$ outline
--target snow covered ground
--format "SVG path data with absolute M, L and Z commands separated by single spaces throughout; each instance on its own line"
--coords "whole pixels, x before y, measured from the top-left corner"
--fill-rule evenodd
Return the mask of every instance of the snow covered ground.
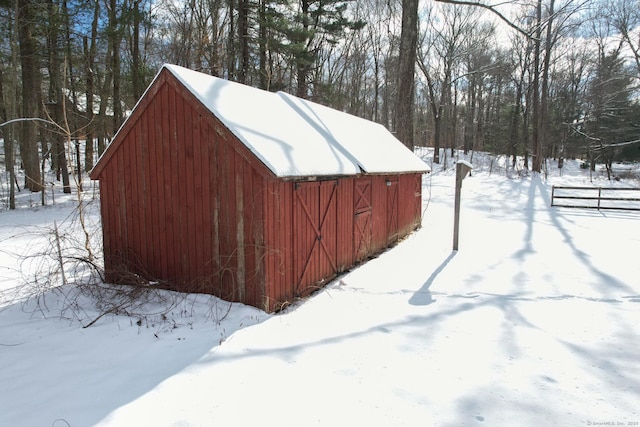
M 550 165 L 549 176 L 508 177 L 499 163 L 476 153 L 473 173 L 463 183 L 459 251 L 452 252 L 454 169 L 434 165 L 433 174 L 424 177 L 424 227 L 391 250 L 331 282 L 325 289 L 280 314 L 268 315 L 253 308 L 200 295 L 179 298 L 165 291 L 169 312 L 159 301 L 137 317 L 108 314 L 86 329 L 82 327 L 100 313 L 82 298 L 69 301 L 70 287 L 48 292 L 43 297 L 19 302 L 15 286 L 38 271 L 36 262 L 19 263 L 14 256 L 33 252 L 45 241 L 54 221 L 62 228 L 74 204 L 61 199 L 55 206 L 0 212 L 0 421 L 0 426 L 346 426 L 525 426 L 640 425 L 640 212 L 582 210 L 550 207 L 551 184 L 590 185 L 589 176 L 575 161 L 567 162 L 561 173 Z M 97 223 L 96 203 L 90 209 L 89 222 Z M 639 186 L 637 181 L 623 180 L 612 185 Z M 611 185 L 597 173 L 594 185 Z

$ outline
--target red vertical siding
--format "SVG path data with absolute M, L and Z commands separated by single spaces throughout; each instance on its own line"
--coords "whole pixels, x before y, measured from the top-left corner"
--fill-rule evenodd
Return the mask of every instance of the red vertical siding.
M 255 272 L 252 279 L 254 292 L 253 297 L 255 307 L 263 307 L 264 302 L 266 273 L 265 270 L 265 258 L 267 249 L 265 246 L 265 220 L 264 216 L 265 212 L 264 199 L 263 195 L 266 191 L 266 183 L 264 179 L 253 167 L 251 170 L 253 181 L 252 204 L 251 204 L 254 217 L 252 232 L 255 244 L 254 259 Z
M 159 93 L 154 103 L 153 136 L 154 139 L 148 142 L 154 147 L 154 159 L 152 159 L 152 167 L 151 171 L 153 182 L 153 186 L 156 188 L 154 192 L 154 208 L 152 214 L 153 221 L 157 226 L 157 232 L 155 229 L 152 238 L 154 249 L 158 254 L 154 258 L 154 272 L 156 277 L 165 278 L 167 272 L 166 263 L 162 261 L 167 258 L 166 237 L 166 224 L 164 218 L 164 210 L 167 203 L 164 190 L 164 176 L 165 172 L 163 168 L 164 161 L 162 139 L 162 100 Z
M 163 110 L 165 110 L 164 101 L 161 96 L 166 89 L 163 87 L 159 92 L 154 104 L 155 116 L 153 124 L 154 132 L 154 140 L 148 142 L 155 146 L 155 168 L 151 170 L 153 180 L 157 189 L 155 200 L 155 211 L 153 215 L 154 220 L 158 225 L 158 231 L 152 236 L 154 248 L 158 254 L 155 256 L 157 277 L 163 278 L 168 277 L 168 268 L 167 263 L 162 261 L 169 258 L 169 243 L 167 237 L 167 231 L 168 225 L 166 215 L 167 206 L 170 205 L 170 195 L 165 192 L 165 177 L 172 172 L 164 168 L 165 158 L 168 154 L 166 151 L 168 144 L 164 139 L 163 126 Z
M 197 134 L 194 128 L 197 124 L 197 116 L 189 103 L 184 103 L 184 109 L 185 121 L 184 138 L 181 142 L 184 155 L 184 169 L 181 169 L 180 175 L 184 193 L 184 197 L 182 205 L 185 219 L 183 229 L 185 233 L 184 241 L 186 248 L 184 255 L 184 272 L 185 282 L 190 286 L 195 277 L 196 249 L 195 205 L 195 195 L 194 191 L 195 187 L 194 162 L 194 138 Z
M 215 129 L 209 129 L 209 160 L 207 166 L 209 173 L 209 190 L 210 208 L 209 212 L 210 228 L 210 238 L 208 244 L 211 250 L 210 269 L 210 280 L 206 283 L 209 288 L 209 292 L 219 295 L 221 295 L 220 283 L 220 271 L 221 267 L 220 252 L 219 212 L 220 206 L 220 199 L 218 191 L 219 185 L 217 170 L 218 155 L 221 143 L 221 138 L 218 134 Z
M 194 111 L 192 116 L 193 118 L 193 149 L 192 172 L 193 182 L 192 193 L 194 197 L 193 206 L 193 215 L 192 219 L 193 225 L 193 238 L 192 242 L 193 250 L 193 254 L 190 279 L 190 283 L 196 281 L 202 274 L 202 269 L 201 267 L 204 262 L 204 235 L 203 231 L 204 225 L 203 198 L 208 197 L 203 194 L 202 177 L 203 172 L 201 154 L 201 146 L 209 142 L 202 139 L 202 115 Z
M 119 196 L 121 208 L 120 209 L 120 222 L 122 229 L 122 241 L 125 242 L 123 249 L 128 253 L 132 250 L 131 243 L 133 239 L 133 225 L 129 218 L 133 212 L 132 201 L 132 191 L 131 187 L 132 183 L 132 177 L 131 173 L 126 173 L 119 176 Z M 130 170 L 131 160 L 128 156 L 129 152 L 128 147 L 123 147 L 118 154 L 118 161 L 121 162 L 123 170 Z
M 137 220 L 140 209 L 140 200 L 139 196 L 140 192 L 139 188 L 140 184 L 139 173 L 139 168 L 137 154 L 137 148 L 138 142 L 135 133 L 132 132 L 132 143 L 122 147 L 126 152 L 125 156 L 127 160 L 127 167 L 130 183 L 130 192 L 127 193 L 128 201 L 130 208 L 127 220 L 129 231 L 128 249 L 136 258 L 140 259 L 140 239 L 141 235 Z
M 232 177 L 232 183 L 235 193 L 235 203 L 233 212 L 229 218 L 234 218 L 235 232 L 235 241 L 233 241 L 235 261 L 232 267 L 235 271 L 235 279 L 233 283 L 234 289 L 234 299 L 244 301 L 246 297 L 245 292 L 246 278 L 247 274 L 246 261 L 247 242 L 245 237 L 245 222 L 250 212 L 245 212 L 244 206 L 244 202 L 243 180 L 246 179 L 244 165 L 235 153 L 231 152 L 235 168 L 235 173 Z
M 171 189 L 172 176 L 173 171 L 171 166 L 172 146 L 175 143 L 170 131 L 169 92 L 167 84 L 163 86 L 159 92 L 161 109 L 159 118 L 160 126 L 160 139 L 155 143 L 161 147 L 162 159 L 158 166 L 161 172 L 158 176 L 159 186 L 159 191 L 163 194 L 160 221 L 164 226 L 159 237 L 163 242 L 162 248 L 164 252 L 162 266 L 162 277 L 166 278 L 171 281 L 175 280 L 176 275 L 175 264 L 169 261 L 175 259 L 177 255 L 174 242 L 174 219 L 175 211 L 174 198 Z
M 103 248 L 105 273 L 107 281 L 113 282 L 117 279 L 111 272 L 115 270 L 115 262 L 114 258 L 115 248 L 112 243 L 113 233 L 112 215 L 114 211 L 114 204 L 112 198 L 113 192 L 110 180 L 111 173 L 108 170 L 101 175 L 100 186 L 100 205 L 103 234 Z
M 274 310 L 277 304 L 278 290 L 277 286 L 280 273 L 278 266 L 278 260 L 277 243 L 276 236 L 278 231 L 275 219 L 275 212 L 277 211 L 275 189 L 274 181 L 265 182 L 265 188 L 262 194 L 263 213 L 264 247 L 264 256 L 263 260 L 264 270 L 264 295 L 262 299 L 260 307 L 267 311 Z
M 398 213 L 399 235 L 406 235 L 420 226 L 421 218 L 421 183 L 422 179 L 420 174 L 407 174 L 399 176 Z
M 195 160 L 200 160 L 201 176 L 200 175 L 201 189 L 201 194 L 197 194 L 196 197 L 200 198 L 202 203 L 201 210 L 201 217 L 202 225 L 199 231 L 202 239 L 202 251 L 200 265 L 200 270 L 198 276 L 200 282 L 198 286 L 200 292 L 204 292 L 210 288 L 213 272 L 212 247 L 213 247 L 211 234 L 212 230 L 210 217 L 212 196 L 211 195 L 210 177 L 212 170 L 209 155 L 210 146 L 213 145 L 212 133 L 209 125 L 204 119 L 200 131 L 200 151 Z
M 148 261 L 150 257 L 148 253 L 150 249 L 146 243 L 146 230 L 140 225 L 145 223 L 145 218 L 147 207 L 147 203 L 145 195 L 149 192 L 148 179 L 145 173 L 146 169 L 145 164 L 145 160 L 147 156 L 147 152 L 143 138 L 142 127 L 142 117 L 137 120 L 137 124 L 129 134 L 128 144 L 134 147 L 133 155 L 135 159 L 135 171 L 133 172 L 137 183 L 135 197 L 137 201 L 135 205 L 136 211 L 132 213 L 130 220 L 135 224 L 136 231 L 135 236 L 136 241 L 132 244 L 140 264 L 147 265 Z
M 247 303 L 256 306 L 261 306 L 262 302 L 262 296 L 264 292 L 264 276 L 261 264 L 264 257 L 263 216 L 264 212 L 262 193 L 264 184 L 263 179 L 245 161 L 245 181 L 243 187 L 244 194 L 243 198 L 245 206 L 246 219 L 244 232 L 246 244 L 245 263 L 246 265 L 245 282 L 246 299 Z
M 387 203 L 387 190 L 384 176 L 371 176 L 372 196 L 372 219 L 371 217 L 372 225 L 371 248 L 373 253 L 379 252 L 379 251 L 387 246 L 387 211 L 386 207 Z
M 256 239 L 254 234 L 254 230 L 257 225 L 256 220 L 255 209 L 259 209 L 254 200 L 254 187 L 252 169 L 244 160 L 241 156 L 237 156 L 239 160 L 243 165 L 242 181 L 240 189 L 242 192 L 242 208 L 244 212 L 243 230 L 244 262 L 244 282 L 242 285 L 244 293 L 244 301 L 251 305 L 256 305 L 255 290 L 256 286 L 255 279 L 256 274 L 255 253 L 258 249 Z
M 116 217 L 117 239 L 120 252 L 127 252 L 127 244 L 128 240 L 126 224 L 127 218 L 127 211 L 125 187 L 125 181 L 128 174 L 120 174 L 113 177 L 117 184 L 116 204 L 118 214 Z M 126 166 L 124 160 L 124 150 L 119 150 L 117 157 L 117 161 L 123 171 Z
M 170 187 L 169 191 L 171 195 L 169 202 L 171 211 L 172 231 L 172 236 L 168 235 L 173 247 L 173 257 L 165 261 L 172 266 L 169 270 L 174 272 L 167 279 L 176 284 L 181 284 L 181 276 L 183 272 L 182 263 L 184 251 L 183 242 L 183 234 L 187 231 L 183 229 L 183 221 L 181 209 L 182 200 L 180 196 L 184 188 L 181 178 L 180 168 L 184 166 L 184 162 L 180 147 L 184 136 L 185 117 L 184 108 L 184 103 L 181 96 L 177 96 L 176 92 L 172 87 L 169 91 L 168 102 L 172 109 L 169 109 L 169 129 L 167 137 L 170 142 L 169 154 L 169 165 L 172 176 L 170 178 Z
M 219 215 L 220 256 L 221 262 L 221 282 L 224 298 L 234 300 L 233 283 L 234 279 L 233 272 L 233 267 L 236 263 L 235 256 L 233 249 L 235 240 L 235 225 L 233 221 L 232 213 L 235 209 L 235 203 L 234 202 L 235 194 L 233 182 L 233 175 L 235 172 L 235 166 L 228 145 L 225 140 L 220 146 L 219 157 L 216 167 L 218 174 L 218 185 Z
M 187 287 L 188 275 L 189 239 L 188 234 L 187 195 L 185 190 L 188 184 L 184 178 L 187 174 L 187 167 L 191 166 L 187 164 L 186 157 L 185 148 L 188 138 L 186 133 L 190 126 L 187 122 L 188 114 L 187 106 L 181 96 L 177 96 L 175 105 L 176 123 L 175 156 L 171 159 L 172 173 L 175 174 L 173 178 L 176 182 L 173 194 L 176 200 L 174 204 L 174 225 L 176 239 L 175 243 L 176 247 L 176 252 L 174 260 L 176 272 L 175 282 L 181 286 Z
M 284 305 L 294 297 L 293 234 L 292 228 L 293 220 L 293 193 L 294 183 L 290 181 L 285 182 L 276 180 L 267 180 L 266 189 L 263 200 L 265 216 L 264 222 L 265 238 L 265 288 L 264 307 L 269 311 L 281 309 Z
M 354 194 L 354 184 L 357 178 L 351 177 L 346 177 L 337 181 L 337 192 L 336 199 L 337 208 L 337 249 L 336 260 L 338 272 L 343 272 L 352 266 L 354 262 L 354 242 L 352 238 L 354 230 L 354 206 L 353 202 Z
M 169 257 L 167 237 L 167 225 L 165 211 L 169 202 L 170 195 L 165 192 L 164 180 L 165 175 L 172 172 L 164 169 L 164 164 L 165 150 L 167 146 L 163 132 L 163 110 L 166 110 L 166 100 L 162 96 L 167 89 L 163 86 L 154 100 L 154 119 L 153 123 L 154 139 L 148 142 L 155 147 L 155 163 L 152 172 L 154 184 L 157 189 L 154 193 L 156 195 L 155 200 L 155 207 L 153 215 L 154 222 L 157 223 L 157 230 L 152 237 L 155 250 L 159 253 L 154 259 L 156 264 L 154 271 L 159 278 L 167 278 L 167 263 L 163 261 Z
M 158 187 L 156 179 L 156 140 L 157 142 L 155 127 L 155 98 L 141 117 L 142 129 L 142 134 L 141 147 L 143 154 L 142 165 L 144 180 L 146 184 L 145 192 L 142 195 L 145 207 L 143 212 L 144 216 L 143 222 L 139 225 L 144 233 L 144 244 L 147 256 L 144 267 L 146 275 L 148 275 L 152 278 L 157 277 L 161 277 L 157 269 L 158 263 L 157 259 L 161 254 L 160 248 L 156 244 L 153 237 L 158 234 L 159 230 L 158 223 L 155 217 L 155 213 L 157 210 L 157 195 Z

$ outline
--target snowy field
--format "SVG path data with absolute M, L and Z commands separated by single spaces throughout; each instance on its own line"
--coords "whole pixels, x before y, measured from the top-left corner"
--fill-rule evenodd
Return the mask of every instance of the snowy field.
M 640 186 L 638 180 L 605 181 L 600 171 L 592 177 L 574 161 L 568 161 L 561 172 L 550 163 L 547 175 L 509 176 L 498 160 L 475 154 L 473 174 L 463 183 L 459 251 L 452 252 L 454 168 L 433 165 L 434 172 L 423 179 L 424 218 L 422 228 L 392 249 L 330 283 L 324 290 L 278 314 L 270 316 L 256 309 L 200 295 L 179 296 L 161 291 L 165 299 L 140 308 L 137 316 L 107 314 L 85 329 L 102 312 L 67 286 L 24 300 L 19 297 L 35 292 L 19 285 L 34 280 L 44 269 L 36 256 L 20 263 L 17 259 L 43 250 L 55 224 L 63 234 L 70 226 L 74 201 L 56 194 L 56 205 L 41 207 L 21 193 L 21 204 L 35 207 L 0 212 L 0 426 L 80 427 L 93 426 L 539 426 L 640 425 L 640 212 L 550 208 L 551 185 Z M 97 202 L 88 204 L 88 226 L 98 225 Z

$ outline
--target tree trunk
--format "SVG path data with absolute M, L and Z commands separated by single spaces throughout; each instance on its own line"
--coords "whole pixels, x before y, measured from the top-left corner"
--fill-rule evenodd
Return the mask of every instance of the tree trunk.
M 543 61 L 541 77 L 542 76 L 540 102 L 540 115 L 539 119 L 540 123 L 539 147 L 538 148 L 540 161 L 535 171 L 540 172 L 545 156 L 543 149 L 546 145 L 548 140 L 549 126 L 545 125 L 548 123 L 548 106 L 549 84 L 549 72 L 551 57 L 551 51 L 553 46 L 552 33 L 554 14 L 554 0 L 549 0 L 549 16 L 547 23 L 545 45 L 545 51 Z
M 414 109 L 415 81 L 414 77 L 417 52 L 418 20 L 418 0 L 402 0 L 402 23 L 399 52 L 397 80 L 397 96 L 395 116 L 395 126 L 397 138 L 405 145 L 413 151 L 414 145 Z
M 140 41 L 139 39 L 142 14 L 140 11 L 140 0 L 134 0 L 132 8 L 133 19 L 132 40 L 132 82 L 133 96 L 136 101 L 143 95 L 144 85 L 141 69 L 140 49 L 139 45 Z
M 107 118 L 107 110 L 111 84 L 113 78 L 113 74 L 111 69 L 108 66 L 105 71 L 104 81 L 100 90 L 100 102 L 97 120 L 98 121 L 97 126 L 98 130 L 97 134 L 98 144 L 98 155 L 100 156 L 106 148 L 107 142 L 109 140 L 111 131 L 109 128 Z M 110 44 L 107 49 L 106 57 L 109 58 L 112 54 Z
M 235 29 L 233 13 L 230 14 L 228 26 L 229 29 L 227 41 L 227 78 L 230 80 L 235 80 L 236 76 L 236 58 Z M 235 0 L 227 0 L 227 6 L 229 11 L 235 10 Z
M 32 32 L 35 21 L 32 0 L 17 0 L 17 9 L 18 40 L 20 52 L 22 79 L 22 117 L 27 118 L 34 118 L 38 116 L 38 97 L 39 80 L 38 47 Z M 25 172 L 25 187 L 33 192 L 42 191 L 43 188 L 39 162 L 38 141 L 36 122 L 28 120 L 21 123 L 21 129 L 20 152 Z
M 3 128 L 0 128 L 0 135 L 4 141 L 5 163 L 6 170 L 9 172 L 9 209 L 14 210 L 15 208 L 15 174 L 14 149 L 13 136 Z M 0 123 L 5 123 L 8 119 L 7 109 L 4 103 L 0 102 Z M 3 66 L 0 63 L 0 100 L 5 99 L 4 90 Z
M 523 88 L 526 66 L 523 67 L 520 77 L 517 83 L 514 107 L 511 118 L 509 142 L 510 154 L 512 157 L 512 168 L 515 168 L 517 161 L 517 149 L 519 133 L 518 132 L 518 124 L 520 116 L 521 106 L 521 101 L 523 93 Z
M 301 52 L 296 60 L 296 64 L 297 86 L 296 95 L 301 98 L 308 99 L 308 77 L 310 69 L 309 62 L 308 64 L 309 59 L 307 56 L 308 40 L 308 36 L 310 24 L 309 10 L 310 4 L 310 0 L 301 0 L 302 20 L 301 38 L 300 43 L 305 45 L 305 49 Z
M 86 109 L 85 113 L 86 125 L 85 167 L 85 172 L 89 172 L 93 168 L 94 146 L 95 133 L 94 130 L 94 116 L 93 112 L 94 98 L 94 93 L 95 89 L 94 85 L 93 68 L 93 62 L 91 56 L 91 49 L 88 43 L 88 39 L 85 35 L 83 39 L 85 70 L 85 78 L 86 88 L 85 92 L 86 102 Z
M 67 0 L 62 0 L 62 8 L 64 29 L 66 57 L 64 65 L 66 77 L 64 76 L 67 87 L 70 90 L 74 106 L 78 104 L 76 86 L 75 88 L 76 80 L 74 77 L 74 68 L 73 70 L 74 61 L 71 59 L 75 57 L 75 41 L 73 40 L 74 36 L 72 33 L 71 25 Z M 75 128 L 77 127 L 74 122 Z
M 533 100 L 532 110 L 533 132 L 532 171 L 540 173 L 542 162 L 542 140 L 543 136 L 541 107 L 540 96 L 540 65 L 542 13 L 542 0 L 538 0 L 536 10 L 536 26 L 534 44 L 534 61 Z
M 249 65 L 249 24 L 248 20 L 249 10 L 249 0 L 238 0 L 238 35 L 240 51 L 240 68 L 238 78 L 238 82 L 245 84 L 247 83 L 247 77 Z
M 113 122 L 113 131 L 116 132 L 122 123 L 123 117 L 120 88 L 120 53 L 121 31 L 119 27 L 117 14 L 118 0 L 109 0 L 109 41 L 111 53 L 110 64 L 111 68 L 112 80 Z
M 48 54 L 49 88 L 49 113 L 53 121 L 63 128 L 67 128 L 66 123 L 63 98 L 60 67 L 62 62 L 59 56 L 58 31 L 57 18 L 58 12 L 53 0 L 47 0 L 47 6 L 49 17 L 49 23 L 47 36 Z M 61 174 L 63 183 L 63 192 L 69 194 L 71 192 L 68 167 L 65 150 L 64 135 L 61 135 L 59 129 L 55 129 L 51 134 L 52 140 L 52 157 L 55 161 L 56 177 L 59 181 Z
M 471 75 L 469 81 L 468 103 L 467 107 L 464 140 L 464 146 L 463 150 L 465 155 L 474 147 L 473 141 L 475 137 L 475 128 L 476 108 L 477 104 L 476 100 L 477 88 L 477 78 L 475 75 Z M 471 69 L 470 65 L 468 68 Z
M 433 117 L 434 123 L 434 136 L 433 138 L 434 146 L 433 163 L 440 164 L 440 152 L 441 130 L 441 119 L 443 112 L 442 104 L 437 102 L 434 86 L 434 84 L 429 73 L 427 72 L 426 67 L 421 67 L 427 80 L 427 84 Z
M 439 165 L 440 161 L 440 152 L 442 136 L 442 122 L 443 108 L 441 104 L 438 107 L 434 109 L 434 149 L 433 162 Z
M 95 65 L 96 46 L 98 33 L 97 29 L 100 10 L 100 1 L 95 1 L 91 32 L 91 38 L 90 43 L 86 36 L 83 38 L 84 53 L 84 57 L 86 85 L 86 109 L 85 114 L 87 125 L 85 155 L 85 171 L 88 172 L 94 167 L 94 141 L 96 137 L 96 125 L 94 121 L 95 117 L 94 115 L 95 73 L 94 69 Z
M 266 0 L 260 0 L 259 5 L 259 67 L 260 89 L 269 90 L 270 83 L 269 74 L 267 67 L 267 50 L 269 46 L 267 39 L 268 29 L 267 31 L 266 12 Z

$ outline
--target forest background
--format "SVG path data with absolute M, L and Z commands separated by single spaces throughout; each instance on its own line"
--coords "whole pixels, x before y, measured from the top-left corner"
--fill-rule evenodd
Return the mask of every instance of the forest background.
M 409 0 L 0 0 L 0 167 L 6 170 L 12 209 L 16 189 L 44 190 L 46 174 L 53 171 L 67 193 L 71 191 L 68 176 L 89 171 L 163 63 L 172 63 L 270 91 L 281 90 L 386 125 L 407 147 L 434 146 L 434 164 L 454 150 L 479 150 L 511 156 L 510 167 L 519 172 L 543 172 L 549 159 L 581 158 L 585 168 L 602 164 L 610 174 L 612 162 L 640 160 L 640 0 L 521 0 L 492 5 L 460 0 L 423 1 Z

